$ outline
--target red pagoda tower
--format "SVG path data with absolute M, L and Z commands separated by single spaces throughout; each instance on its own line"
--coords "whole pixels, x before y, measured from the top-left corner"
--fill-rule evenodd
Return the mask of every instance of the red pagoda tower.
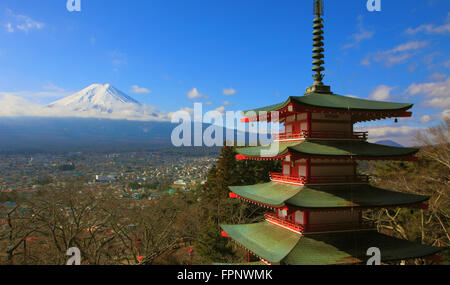
M 267 264 L 314 265 L 350 264 L 365 263 L 368 258 L 367 249 L 375 247 L 381 251 L 381 261 L 391 261 L 430 256 L 440 252 L 439 248 L 417 244 L 378 233 L 374 224 L 363 223 L 362 212 L 367 209 L 396 207 L 426 208 L 429 197 L 396 192 L 371 186 L 368 176 L 357 174 L 357 162 L 368 160 L 392 160 L 415 161 L 418 149 L 385 146 L 367 142 L 368 132 L 355 132 L 353 128 L 355 123 L 389 118 L 410 117 L 412 104 L 372 101 L 336 95 L 322 83 L 324 67 L 322 1 L 316 0 L 313 39 L 313 59 L 314 83 L 303 96 L 291 96 L 283 103 L 244 112 L 245 122 L 271 121 L 277 117 L 277 121 L 285 125 L 285 133 L 275 134 L 272 145 L 237 148 L 237 159 L 266 160 L 281 160 L 282 173 L 270 173 L 270 183 L 245 186 L 232 186 L 230 196 L 272 210 L 265 214 L 265 220 L 259 223 L 242 225 L 221 225 L 223 235 L 228 237 Z M 278 112 L 276 117 L 273 112 Z

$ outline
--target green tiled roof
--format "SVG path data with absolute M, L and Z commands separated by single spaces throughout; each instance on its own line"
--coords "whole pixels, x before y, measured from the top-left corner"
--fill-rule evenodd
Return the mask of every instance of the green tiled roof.
M 412 148 L 387 146 L 383 145 L 375 144 L 363 141 L 341 140 L 326 140 L 308 139 L 304 141 L 275 143 L 265 146 L 247 147 L 237 148 L 236 151 L 240 154 L 250 157 L 276 157 L 290 152 L 310 156 L 339 156 L 343 157 L 347 156 L 360 157 L 389 157 L 413 155 L 418 152 L 418 149 Z
M 257 115 L 261 112 L 267 112 L 276 111 L 281 109 L 292 103 L 313 107 L 335 109 L 340 109 L 356 111 L 360 110 L 363 111 L 397 111 L 410 109 L 413 105 L 409 103 L 398 103 L 377 101 L 361 99 L 350 97 L 333 94 L 315 93 L 308 93 L 303 96 L 290 96 L 285 102 L 243 112 L 243 116 L 248 116 Z
M 224 266 L 261 266 L 266 265 L 264 262 L 260 261 L 255 261 L 255 262 L 237 263 L 213 263 L 213 265 Z
M 222 229 L 232 238 L 246 248 L 250 250 L 259 256 L 271 262 L 280 262 L 298 243 L 300 236 L 264 221 L 265 222 L 243 225 L 221 225 Z
M 421 203 L 427 201 L 429 197 L 425 196 L 396 192 L 378 188 L 367 184 L 345 185 L 323 185 L 297 186 L 273 182 L 248 186 L 230 186 L 229 189 L 234 193 L 244 198 L 275 207 L 281 207 L 285 205 L 290 205 L 305 209 L 331 209 L 351 207 L 357 208 L 401 206 Z
M 269 205 L 275 207 L 281 207 L 285 205 L 285 201 L 293 197 L 299 193 L 302 188 L 303 187 L 297 186 L 278 183 L 271 182 L 267 183 L 245 186 L 229 186 L 229 189 L 234 193 L 244 198 L 264 204 Z
M 241 225 L 221 225 L 222 229 L 234 240 L 251 251 L 269 262 L 294 265 L 329 265 L 348 264 L 365 262 L 369 258 L 366 254 L 367 250 L 372 247 L 380 248 L 382 261 L 390 261 L 421 257 L 435 254 L 443 249 L 434 247 L 422 245 L 403 240 L 398 239 L 381 234 L 375 231 L 359 231 L 335 233 L 311 234 L 306 234 L 301 236 L 264 221 L 260 223 Z

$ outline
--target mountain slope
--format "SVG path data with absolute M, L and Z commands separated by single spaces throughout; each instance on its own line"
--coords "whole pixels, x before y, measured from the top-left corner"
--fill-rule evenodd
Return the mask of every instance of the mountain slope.
M 404 147 L 404 146 L 394 141 L 390 140 L 379 140 L 381 141 L 377 141 L 376 144 L 379 144 L 389 146 L 400 147 Z
M 112 113 L 114 110 L 123 108 L 124 104 L 128 104 L 132 107 L 138 107 L 142 106 L 139 102 L 119 90 L 108 84 L 93 84 L 88 87 L 67 97 L 52 103 L 47 106 L 51 108 L 56 108 L 60 107 L 72 109 L 74 111 L 89 111 L 94 109 L 103 112 Z
M 58 116 L 71 117 L 96 118 L 121 119 L 143 121 L 167 121 L 167 115 L 160 112 L 154 107 L 142 104 L 136 100 L 109 84 L 93 84 L 88 87 L 67 97 L 47 105 L 46 108 L 49 112 Z

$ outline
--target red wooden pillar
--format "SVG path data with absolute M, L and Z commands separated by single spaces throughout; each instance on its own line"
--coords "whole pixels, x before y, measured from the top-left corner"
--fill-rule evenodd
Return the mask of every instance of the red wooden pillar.
M 250 262 L 250 251 L 248 251 L 248 262 Z
M 308 136 L 312 136 L 311 135 L 312 128 L 311 130 L 312 123 L 312 114 L 311 112 L 307 112 L 307 125 L 308 131 L 310 135 Z
M 311 172 L 311 158 L 307 158 L 306 165 L 306 181 L 308 182 L 310 180 Z
M 309 217 L 309 211 L 304 211 L 303 220 L 303 227 L 306 231 L 308 229 Z

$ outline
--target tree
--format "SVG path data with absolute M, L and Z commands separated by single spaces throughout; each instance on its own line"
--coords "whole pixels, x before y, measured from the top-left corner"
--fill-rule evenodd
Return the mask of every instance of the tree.
M 373 210 L 365 212 L 365 218 L 377 222 L 379 230 L 395 236 L 428 245 L 446 247 L 450 246 L 449 223 L 450 214 L 449 209 L 449 196 L 448 187 L 450 171 L 449 164 L 449 121 L 448 118 L 445 122 L 424 132 L 418 133 L 416 137 L 421 146 L 418 156 L 418 163 L 392 161 L 371 163 L 371 173 L 376 179 L 377 186 L 401 192 L 429 196 L 428 210 L 410 209 L 406 208 Z M 449 261 L 449 251 L 442 253 L 444 263 Z M 419 258 L 413 263 L 422 264 L 429 262 Z
M 228 240 L 220 235 L 220 229 L 216 223 L 213 219 L 208 219 L 207 223 L 201 230 L 194 244 L 197 253 L 201 256 L 208 261 L 217 262 L 225 262 L 231 258 L 233 253 L 232 248 L 228 245 Z

